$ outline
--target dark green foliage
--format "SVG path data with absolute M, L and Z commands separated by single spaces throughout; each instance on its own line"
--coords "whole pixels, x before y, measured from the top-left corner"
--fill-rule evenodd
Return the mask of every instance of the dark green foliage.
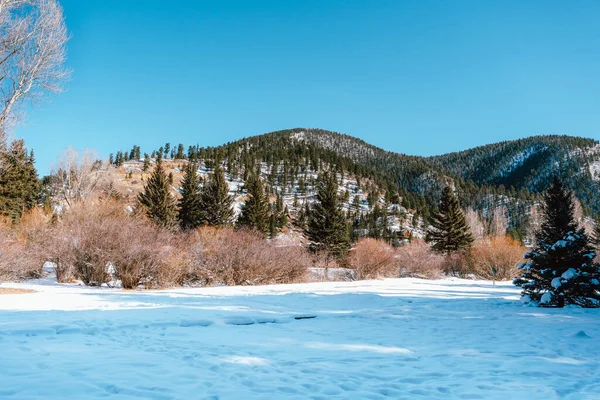
M 217 165 L 215 170 L 210 176 L 208 180 L 203 186 L 200 193 L 200 197 L 201 207 L 203 211 L 202 219 L 204 224 L 211 226 L 224 226 L 232 223 L 233 215 L 233 196 L 229 195 L 229 188 L 223 170 Z
M 182 229 L 194 229 L 202 225 L 203 221 L 203 212 L 201 198 L 200 182 L 197 173 L 197 166 L 191 162 L 187 164 L 182 182 L 181 191 L 182 195 L 178 203 L 178 215 L 179 223 Z
M 550 188 L 545 194 L 542 208 L 543 216 L 543 222 L 536 235 L 537 241 L 536 247 L 524 256 L 527 261 L 519 267 L 522 271 L 521 277 L 514 280 L 515 284 L 523 288 L 522 294 L 524 301 L 533 301 L 544 307 L 562 307 L 568 304 L 578 305 L 584 307 L 600 307 L 600 267 L 594 263 L 595 254 L 583 229 L 577 229 L 577 225 L 574 219 L 574 205 L 572 193 L 563 187 L 559 179 L 555 177 Z
M 162 165 L 162 162 L 158 161 L 155 168 L 146 185 L 143 192 L 138 195 L 138 199 L 140 203 L 145 209 L 147 217 L 158 225 L 166 227 L 172 227 L 176 222 L 176 215 L 177 213 L 175 201 L 170 192 L 170 186 L 168 177 Z
M 430 220 L 432 226 L 427 232 L 426 240 L 433 243 L 432 249 L 437 252 L 449 254 L 461 251 L 470 247 L 474 240 L 471 234 L 463 212 L 462 211 L 459 204 L 450 187 L 445 187 L 443 191 L 438 211 L 433 214 Z
M 39 192 L 40 188 L 37 177 L 37 172 L 34 166 L 34 157 L 32 151 L 28 156 L 23 140 L 14 140 L 7 150 L 0 153 L 0 215 L 5 215 L 17 223 L 24 211 L 33 207 Z
M 574 189 L 582 203 L 584 215 L 600 211 L 600 181 L 594 181 L 589 172 L 589 162 L 600 160 L 600 152 L 590 150 L 597 143 L 593 140 L 561 136 L 541 136 L 489 145 L 459 153 L 436 157 L 416 157 L 385 151 L 350 136 L 317 129 L 296 128 L 247 138 L 217 147 L 188 146 L 187 157 L 202 162 L 209 170 L 220 164 L 225 165 L 230 176 L 243 176 L 246 181 L 249 175 L 263 166 L 267 193 L 284 195 L 297 191 L 301 196 L 314 192 L 313 174 L 324 167 L 352 179 L 356 179 L 366 193 L 372 193 L 368 200 L 373 207 L 378 200 L 376 193 L 385 194 L 386 203 L 400 202 L 411 213 L 416 213 L 422 220 L 424 226 L 428 226 L 431 215 L 441 197 L 442 189 L 452 180 L 461 208 L 470 208 L 483 214 L 499 207 L 505 208 L 509 221 L 508 232 L 514 237 L 525 240 L 524 234 L 529 231 L 528 227 L 531 205 L 540 200 L 538 193 L 546 189 L 553 173 L 564 177 L 565 186 Z M 154 153 L 157 157 L 169 153 L 163 147 Z M 358 192 L 350 188 L 351 197 Z M 129 157 L 120 155 L 119 162 Z M 291 210 L 293 214 L 299 212 L 296 208 Z
M 536 234 L 536 238 L 537 242 L 546 242 L 552 244 L 561 239 L 569 232 L 574 232 L 578 229 L 574 217 L 574 202 L 572 192 L 566 189 L 558 178 L 554 177 L 551 186 L 544 195 L 542 206 L 543 220 L 540 229 Z
M 150 166 L 150 158 L 148 154 L 146 152 L 144 155 L 144 161 L 142 170 L 143 172 L 147 172 Z
M 337 191 L 338 186 L 336 178 L 334 174 L 329 172 L 323 172 L 319 177 L 317 184 L 317 189 L 316 200 L 310 210 L 306 232 L 307 236 L 310 241 L 310 249 L 316 252 L 324 252 L 338 259 L 344 259 L 350 246 L 345 216 L 339 205 L 339 197 Z
M 264 234 L 269 233 L 270 217 L 270 208 L 261 180 L 252 173 L 248 179 L 245 185 L 248 192 L 248 197 L 242 206 L 242 210 L 237 222 L 237 226 L 253 229 Z

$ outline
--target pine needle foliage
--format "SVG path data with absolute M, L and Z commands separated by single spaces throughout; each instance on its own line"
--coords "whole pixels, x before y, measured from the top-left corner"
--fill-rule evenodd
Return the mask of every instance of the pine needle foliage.
M 574 215 L 574 202 L 572 192 L 566 189 L 558 178 L 554 178 L 551 186 L 545 194 L 542 207 L 543 221 L 536 235 L 537 241 L 536 247 L 524 256 L 527 261 L 519 266 L 522 275 L 514 280 L 514 284 L 523 288 L 522 301 L 527 303 L 532 302 L 543 307 L 562 307 L 570 304 L 585 307 L 600 307 L 600 266 L 594 262 L 595 253 L 583 228 L 578 230 Z
M 270 217 L 270 208 L 268 200 L 265 194 L 261 180 L 256 175 L 252 174 L 248 178 L 245 185 L 248 192 L 248 197 L 242 206 L 241 214 L 237 222 L 238 227 L 253 229 L 265 235 L 269 233 Z
M 198 171 L 197 167 L 193 162 L 189 162 L 186 166 L 181 187 L 181 193 L 182 195 L 178 202 L 178 218 L 181 228 L 185 230 L 194 229 L 202 225 L 203 221 L 203 212 L 201 200 L 201 194 L 200 181 L 196 171 Z
M 208 180 L 203 186 L 200 192 L 200 206 L 202 210 L 202 224 L 210 226 L 226 226 L 232 223 L 234 215 L 232 206 L 233 204 L 233 196 L 229 195 L 229 187 L 225 177 L 224 171 L 218 165 L 210 176 Z
M 432 249 L 439 253 L 451 254 L 465 250 L 471 247 L 474 240 L 470 230 L 464 214 L 460 208 L 458 200 L 450 187 L 445 187 L 443 190 L 438 212 L 433 213 L 430 220 L 431 228 L 427 230 L 426 240 L 432 243 Z
M 40 190 L 40 186 L 37 177 L 37 172 L 34 166 L 34 161 L 33 152 L 28 154 L 24 144 L 23 140 L 14 140 L 6 151 L 1 153 L 0 165 L 2 165 L 0 172 L 0 214 L 9 217 L 13 222 L 18 222 L 21 216 L 24 211 L 30 209 L 35 205 L 37 196 Z
M 346 256 L 350 246 L 350 242 L 346 222 L 346 218 L 340 204 L 338 193 L 338 184 L 335 174 L 331 172 L 325 171 L 319 177 L 317 181 L 317 189 L 316 200 L 310 209 L 308 217 L 308 226 L 306 230 L 306 234 L 310 241 L 310 249 L 315 252 L 323 252 L 337 259 L 342 259 Z
M 146 214 L 149 219 L 159 226 L 168 227 L 174 226 L 176 222 L 177 211 L 175 201 L 170 192 L 170 188 L 169 179 L 163 167 L 162 162 L 158 160 L 156 166 L 145 187 L 143 192 L 138 195 L 138 201 L 145 209 Z

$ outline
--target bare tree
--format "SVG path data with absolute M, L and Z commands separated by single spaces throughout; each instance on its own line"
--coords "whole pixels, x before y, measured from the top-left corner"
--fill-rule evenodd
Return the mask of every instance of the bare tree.
M 478 213 L 470 207 L 466 212 L 465 215 L 466 220 L 472 234 L 476 239 L 482 238 L 485 233 L 485 228 Z
M 64 67 L 68 37 L 62 8 L 56 0 L 0 0 L 0 142 L 4 142 L 7 127 L 19 121 L 19 109 L 23 104 L 40 99 L 47 92 L 61 92 L 63 82 L 68 78 L 70 71 Z
M 509 226 L 508 211 L 506 206 L 502 205 L 494 208 L 491 212 L 489 217 L 488 236 L 497 237 L 501 237 L 506 235 L 506 232 Z
M 53 171 L 54 193 L 60 201 L 64 201 L 71 207 L 72 202 L 81 200 L 89 196 L 100 185 L 103 174 L 101 168 L 101 164 L 98 160 L 97 153 L 92 150 L 85 150 L 80 154 L 74 148 L 67 148 L 59 158 L 58 162 Z

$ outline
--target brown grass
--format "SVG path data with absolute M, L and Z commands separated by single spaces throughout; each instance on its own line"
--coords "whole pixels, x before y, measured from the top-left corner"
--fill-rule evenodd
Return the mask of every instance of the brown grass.
M 35 291 L 33 290 L 28 289 L 12 288 L 4 288 L 0 287 L 0 295 L 5 295 L 22 294 L 26 294 L 35 293 Z

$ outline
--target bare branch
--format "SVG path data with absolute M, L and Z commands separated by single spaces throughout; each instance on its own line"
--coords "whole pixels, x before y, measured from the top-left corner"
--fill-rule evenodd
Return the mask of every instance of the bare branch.
M 47 92 L 60 93 L 64 81 L 70 76 L 70 71 L 64 67 L 68 37 L 62 9 L 56 0 L 0 0 L 0 143 L 8 127 L 19 122 L 21 114 L 17 112 L 23 104 L 38 100 Z

